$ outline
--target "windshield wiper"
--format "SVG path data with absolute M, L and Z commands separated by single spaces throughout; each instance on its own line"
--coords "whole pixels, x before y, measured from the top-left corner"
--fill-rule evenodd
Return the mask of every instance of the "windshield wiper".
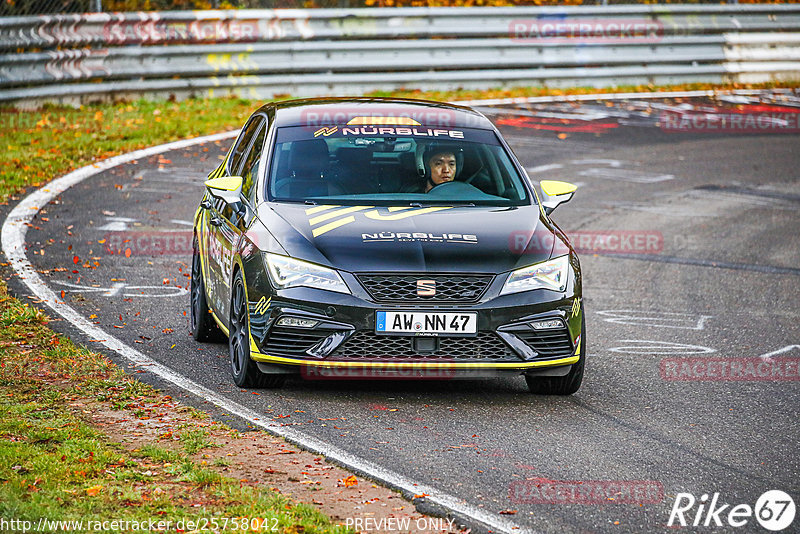
M 460 206 L 473 207 L 477 205 L 470 201 L 462 201 L 456 200 L 450 201 L 446 201 L 442 200 L 444 201 L 433 203 L 411 202 L 408 205 L 411 207 L 420 208 L 427 207 L 440 206 L 455 205 Z
M 304 204 L 309 205 L 318 205 L 318 202 L 313 200 L 307 199 L 304 202 Z

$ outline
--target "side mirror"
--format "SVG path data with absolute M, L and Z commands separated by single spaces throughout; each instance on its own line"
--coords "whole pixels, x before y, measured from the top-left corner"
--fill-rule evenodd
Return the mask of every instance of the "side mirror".
M 223 177 L 207 180 L 205 185 L 211 195 L 216 198 L 223 199 L 227 204 L 232 205 L 242 202 L 240 197 L 243 183 L 243 178 L 235 175 L 230 177 Z
M 577 189 L 576 185 L 569 183 L 560 181 L 542 180 L 540 185 L 543 195 L 542 205 L 546 214 L 550 214 L 557 206 L 570 200 Z

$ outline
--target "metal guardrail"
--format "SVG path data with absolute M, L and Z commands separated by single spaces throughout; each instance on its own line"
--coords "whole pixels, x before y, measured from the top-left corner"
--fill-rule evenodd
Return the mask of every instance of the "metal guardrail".
M 0 18 L 0 101 L 40 99 L 85 100 L 108 94 L 178 96 L 233 93 L 254 98 L 269 98 L 276 94 L 309 95 L 354 93 L 402 87 L 431 89 L 480 88 L 515 85 L 580 85 L 603 86 L 626 84 L 743 81 L 761 81 L 800 78 L 800 5 L 766 5 L 658 6 L 636 5 L 596 7 L 528 8 L 440 8 L 258 10 L 68 15 Z
M 513 29 L 512 24 L 519 21 L 614 20 L 656 21 L 667 35 L 690 35 L 736 31 L 773 31 L 777 29 L 800 29 L 800 4 L 763 4 L 759 5 L 678 5 L 674 6 L 636 5 L 596 7 L 422 8 L 193 11 L 134 13 L 94 13 L 82 15 L 64 15 L 0 18 L 0 46 L 6 49 L 60 47 L 87 45 L 112 46 L 138 44 L 147 45 L 179 42 L 206 43 L 288 40 L 396 39 L 431 38 L 508 37 Z

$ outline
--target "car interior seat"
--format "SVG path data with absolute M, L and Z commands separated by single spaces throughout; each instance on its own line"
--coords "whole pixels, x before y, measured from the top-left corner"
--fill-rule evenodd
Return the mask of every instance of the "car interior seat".
M 417 170 L 416 159 L 416 153 L 411 151 L 400 154 L 399 159 L 399 171 L 401 179 L 398 192 L 409 193 L 423 192 L 425 187 L 425 182 L 424 178 L 420 177 Z
M 353 147 L 341 147 L 336 152 L 336 162 L 334 173 L 334 179 L 337 186 L 347 194 L 363 194 L 376 192 L 377 188 L 374 182 L 371 170 L 372 152 L 369 148 Z
M 327 144 L 321 139 L 294 141 L 289 154 L 288 167 L 288 177 L 277 184 L 276 195 L 280 197 L 295 198 L 301 198 L 341 194 L 340 188 L 334 185 L 326 176 L 329 166 L 329 153 Z

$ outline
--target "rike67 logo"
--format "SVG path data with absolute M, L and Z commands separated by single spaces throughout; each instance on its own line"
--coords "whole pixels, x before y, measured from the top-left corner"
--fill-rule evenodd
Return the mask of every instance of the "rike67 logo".
M 748 504 L 738 504 L 734 505 L 724 502 L 720 497 L 720 493 L 715 493 L 709 498 L 709 494 L 703 494 L 699 500 L 691 493 L 678 493 L 672 508 L 667 526 L 672 527 L 684 526 L 703 527 L 730 527 L 739 528 L 752 524 L 753 517 L 765 529 L 775 532 L 781 531 L 793 524 L 796 512 L 796 506 L 791 496 L 781 490 L 771 490 L 762 494 L 752 507 Z M 751 526 L 747 531 L 753 531 Z

